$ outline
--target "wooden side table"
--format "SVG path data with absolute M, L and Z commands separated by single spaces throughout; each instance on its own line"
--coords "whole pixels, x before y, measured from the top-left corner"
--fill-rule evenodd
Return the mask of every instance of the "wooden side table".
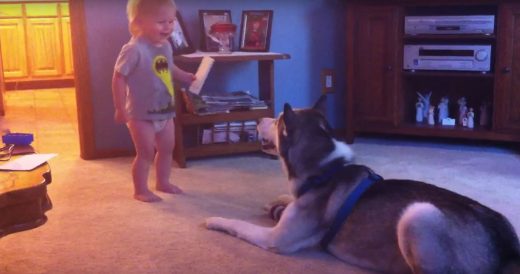
M 263 52 L 235 52 L 228 54 L 221 54 L 213 52 L 197 52 L 190 54 L 176 56 L 175 61 L 183 63 L 200 63 L 204 56 L 210 56 L 218 63 L 258 62 L 258 94 L 259 99 L 265 101 L 268 105 L 267 109 L 236 111 L 229 113 L 222 113 L 199 116 L 188 112 L 184 104 L 181 92 L 176 92 L 176 106 L 177 114 L 175 124 L 175 142 L 174 159 L 178 164 L 182 168 L 186 167 L 186 158 L 202 157 L 261 151 L 261 146 L 260 142 L 217 143 L 211 144 L 195 144 L 191 146 L 186 146 L 184 142 L 185 139 L 195 139 L 197 143 L 200 139 L 200 129 L 198 129 L 198 133 L 193 136 L 186 138 L 185 133 L 187 127 L 200 126 L 217 123 L 238 121 L 257 120 L 264 117 L 274 117 L 274 60 L 290 60 L 290 55 L 285 53 Z
M 51 183 L 51 171 L 48 162 L 30 171 L 0 171 L 0 237 L 13 233 L 35 228 L 44 224 L 47 220 L 45 212 L 52 208 L 52 203 L 47 193 L 47 185 Z

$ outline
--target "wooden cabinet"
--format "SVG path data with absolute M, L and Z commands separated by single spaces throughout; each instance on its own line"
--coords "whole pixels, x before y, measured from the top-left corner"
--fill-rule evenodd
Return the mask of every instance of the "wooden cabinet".
M 404 1 L 352 0 L 347 3 L 347 85 L 346 108 L 346 141 L 352 143 L 356 135 L 365 133 L 409 135 L 431 137 L 473 139 L 503 141 L 520 141 L 520 55 L 516 54 L 520 51 L 520 4 L 511 1 L 489 0 L 480 0 L 426 1 L 416 0 Z M 406 44 L 469 45 L 491 45 L 491 71 L 418 70 L 412 71 L 403 69 L 403 51 Z M 495 15 L 495 31 L 491 34 L 404 34 L 405 15 L 482 15 Z M 448 97 L 450 101 L 449 107 L 450 117 L 457 119 L 458 106 L 456 101 L 462 97 L 466 97 L 468 109 L 473 108 L 475 115 L 475 128 L 470 128 L 458 124 L 454 126 L 442 125 L 437 118 L 437 107 L 442 97 Z M 418 94 L 432 91 L 430 102 L 435 108 L 435 124 L 431 125 L 426 122 L 416 122 L 415 116 Z M 489 105 L 490 123 L 480 125 L 480 107 Z
M 520 135 L 520 54 L 520 16 L 520 4 L 504 4 L 500 6 L 498 17 L 498 37 L 497 46 L 501 51 L 497 50 L 495 90 L 495 120 L 494 122 L 496 130 L 500 131 L 509 132 L 517 136 Z
M 61 24 L 61 33 L 62 31 L 61 37 L 63 38 L 62 42 L 63 54 L 63 66 L 64 64 L 63 71 L 64 75 L 69 76 L 73 76 L 74 72 L 73 67 L 73 56 L 71 36 L 71 32 L 70 17 L 62 17 Z
M 70 21 L 68 10 L 68 4 L 64 1 L 48 1 L 40 3 L 17 3 L 13 1 L 9 3 L 0 3 L 0 42 L 2 46 L 2 57 L 7 89 L 14 89 L 73 86 L 73 72 Z
M 56 18 L 27 18 L 27 31 L 30 36 L 30 43 L 27 44 L 27 50 L 30 62 L 30 75 L 34 77 L 39 77 L 58 76 L 62 74 L 62 59 L 63 52 L 60 39 L 61 35 L 59 25 L 59 20 Z
M 241 141 L 236 143 L 230 142 L 207 144 L 201 144 L 201 131 L 203 127 L 217 123 L 227 122 L 257 120 L 263 117 L 274 117 L 274 60 L 290 59 L 289 54 L 269 53 L 254 53 L 238 52 L 230 54 L 206 53 L 199 53 L 176 56 L 176 62 L 187 63 L 200 63 L 202 59 L 202 55 L 208 55 L 215 59 L 215 63 L 258 62 L 258 97 L 267 103 L 268 108 L 255 110 L 235 111 L 228 113 L 223 113 L 203 115 L 196 115 L 188 112 L 181 91 L 176 92 L 176 109 L 177 115 L 175 119 L 175 145 L 174 158 L 180 167 L 185 167 L 187 158 L 203 157 L 250 152 L 261 151 L 261 146 L 259 141 Z M 216 69 L 214 64 L 213 70 Z
M 398 88 L 398 71 L 400 40 L 399 16 L 400 8 L 393 6 L 373 6 L 355 5 L 348 9 L 348 19 L 347 38 L 356 43 L 349 43 L 348 52 L 348 79 L 365 79 L 360 81 L 349 81 L 348 89 L 356 92 L 348 92 L 348 116 L 347 123 L 352 125 L 347 132 L 347 140 L 353 140 L 354 128 L 369 130 L 396 126 L 397 118 L 396 92 Z
M 2 56 L 4 77 L 7 79 L 14 78 L 27 77 L 28 73 L 27 68 L 27 56 L 25 50 L 20 50 L 21 47 L 24 48 L 26 43 L 25 40 L 25 33 L 23 19 L 19 18 L 0 18 L 0 42 L 2 45 Z

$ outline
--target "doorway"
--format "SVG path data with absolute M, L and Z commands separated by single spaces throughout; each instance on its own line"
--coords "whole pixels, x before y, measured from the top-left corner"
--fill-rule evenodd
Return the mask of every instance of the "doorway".
M 5 115 L 0 121 L 13 132 L 30 132 L 35 134 L 34 147 L 41 147 L 40 143 L 45 143 L 45 152 L 49 149 L 56 151 L 65 149 L 77 152 L 78 143 L 76 103 L 70 23 L 69 2 L 65 0 L 39 2 L 33 1 L 1 1 L 0 6 L 0 70 L 0 115 Z M 67 142 L 67 146 L 62 145 Z
M 70 23 L 69 6 L 68 1 L 57 1 L 40 3 L 32 1 L 9 1 L 0 3 L 0 39 L 4 81 L 6 90 L 17 90 L 41 88 L 68 87 L 74 86 Z

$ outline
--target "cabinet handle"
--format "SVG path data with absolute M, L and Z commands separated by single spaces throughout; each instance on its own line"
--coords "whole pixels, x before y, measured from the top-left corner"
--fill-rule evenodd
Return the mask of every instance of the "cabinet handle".
M 392 71 L 393 69 L 394 68 L 390 65 L 387 65 L 386 68 L 387 71 Z
M 507 67 L 506 67 L 502 69 L 502 73 L 505 74 L 510 73 L 511 72 L 511 68 Z

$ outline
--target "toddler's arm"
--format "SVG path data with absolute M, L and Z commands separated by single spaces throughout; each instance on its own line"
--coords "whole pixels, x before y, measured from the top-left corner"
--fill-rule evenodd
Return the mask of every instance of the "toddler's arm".
M 127 121 L 126 113 L 125 109 L 126 99 L 127 93 L 126 95 L 127 82 L 125 76 L 124 76 L 116 71 L 114 71 L 112 82 L 112 91 L 113 99 L 115 110 L 114 118 L 117 123 L 126 123 Z
M 190 85 L 196 78 L 195 74 L 185 71 L 174 65 L 172 71 L 172 75 L 174 80 L 177 80 L 182 82 L 188 85 Z

